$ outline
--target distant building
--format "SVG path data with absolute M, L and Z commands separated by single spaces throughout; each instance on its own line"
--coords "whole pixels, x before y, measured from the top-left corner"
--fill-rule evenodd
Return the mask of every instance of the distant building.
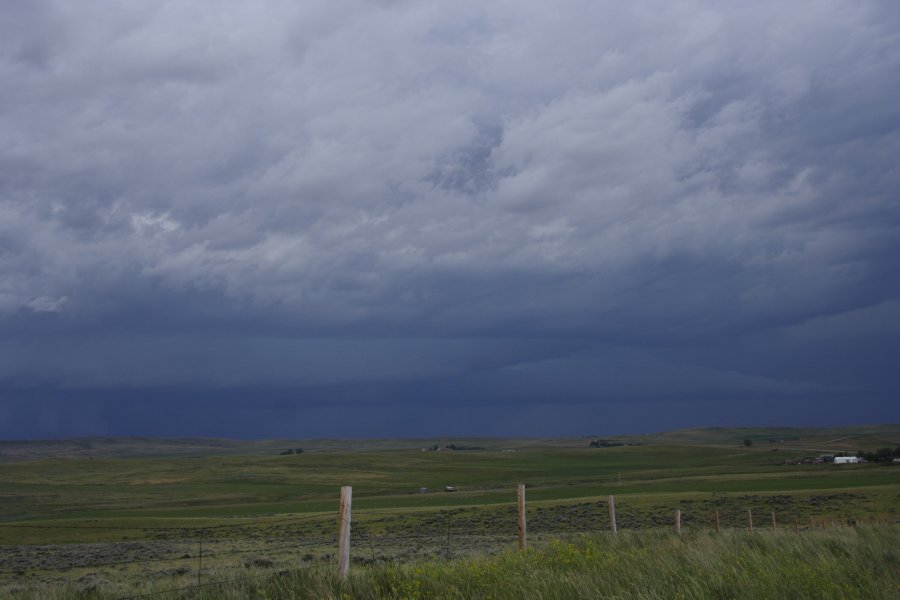
M 860 462 L 859 457 L 853 456 L 837 456 L 833 459 L 835 464 L 856 464 Z

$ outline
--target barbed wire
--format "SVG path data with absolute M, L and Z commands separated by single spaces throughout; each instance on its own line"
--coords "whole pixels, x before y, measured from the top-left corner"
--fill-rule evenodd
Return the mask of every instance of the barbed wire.
M 515 544 L 515 525 L 482 533 L 472 533 L 451 528 L 452 517 L 461 516 L 469 518 L 487 514 L 508 513 L 517 504 L 512 501 L 501 505 L 455 507 L 417 513 L 410 523 L 409 513 L 400 513 L 395 507 L 352 511 L 352 517 L 364 517 L 361 521 L 342 520 L 355 528 L 351 539 L 354 546 L 372 547 L 372 562 L 375 558 L 375 547 L 391 548 L 405 544 L 419 549 L 432 547 L 445 549 L 448 557 L 454 544 L 458 549 L 462 541 L 485 540 L 484 545 L 495 548 Z M 280 545 L 267 545 L 256 536 L 240 537 L 213 537 L 207 542 L 209 551 L 193 555 L 135 558 L 102 563 L 72 564 L 61 566 L 43 566 L 0 571 L 0 575 L 18 575 L 42 572 L 64 572 L 79 569 L 100 569 L 137 564 L 180 563 L 257 553 L 276 558 L 296 553 L 318 549 L 325 545 L 338 545 L 335 536 L 299 536 L 284 544 L 286 538 L 279 538 Z M 57 525 L 14 522 L 0 522 L 0 526 L 11 528 L 80 530 L 119 530 L 153 532 L 187 532 L 200 536 L 176 543 L 191 544 L 203 540 L 204 534 L 221 530 L 264 530 L 278 525 L 316 520 L 321 521 L 338 517 L 332 510 L 265 520 L 255 520 L 188 527 L 123 526 L 101 525 Z M 573 528 L 546 527 L 543 523 L 530 524 L 529 533 L 538 536 L 565 538 L 575 535 L 605 533 L 610 525 L 600 520 L 592 521 L 590 530 L 578 525 L 580 516 L 569 516 Z M 703 517 L 686 512 L 682 515 L 684 524 L 697 531 L 712 531 L 711 515 L 704 513 Z M 723 530 L 747 529 L 733 524 L 744 518 L 743 510 L 720 511 Z M 637 529 L 670 529 L 666 518 L 658 515 L 638 520 Z M 124 597 L 138 598 L 216 585 L 227 580 Z M 368 531 L 366 517 L 387 517 L 379 521 L 395 527 L 380 533 Z M 254 540 L 255 546 L 215 550 L 227 540 Z M 779 530 L 801 529 L 796 516 L 789 513 L 787 519 Z M 762 520 L 756 529 L 769 530 Z M 526 511 L 530 518 L 536 518 L 533 508 Z M 601 512 L 602 503 L 597 503 L 596 513 Z M 203 571 L 201 562 L 198 568 L 198 579 Z M 129 540 L 133 544 L 152 540 Z M 447 528 L 438 525 L 444 517 Z M 212 568 L 224 566 L 221 561 Z M 253 578 L 273 575 L 268 573 Z M 767 511 L 761 511 L 764 520 Z M 253 519 L 246 515 L 240 519 Z M 619 530 L 629 529 L 620 525 Z
M 0 522 L 0 527 L 29 529 L 100 530 L 147 531 L 203 531 L 244 527 L 263 527 L 274 524 L 332 517 L 332 512 L 314 514 L 289 517 L 266 521 L 252 521 L 244 523 L 233 523 L 213 525 L 186 527 L 128 526 L 88 525 L 55 525 L 31 524 L 16 522 Z
M 245 527 L 261 527 L 288 522 L 293 522 L 314 519 L 320 519 L 335 516 L 332 511 L 288 517 L 265 521 L 252 521 L 241 523 L 231 523 L 188 527 L 178 526 L 146 526 L 78 525 L 60 525 L 23 523 L 19 521 L 0 521 L 0 527 L 31 529 L 71 530 L 94 530 L 151 531 L 189 531 L 212 530 Z M 351 513 L 355 516 L 390 515 L 396 508 L 355 510 Z M 237 518 L 248 519 L 253 518 L 248 516 L 239 517 Z

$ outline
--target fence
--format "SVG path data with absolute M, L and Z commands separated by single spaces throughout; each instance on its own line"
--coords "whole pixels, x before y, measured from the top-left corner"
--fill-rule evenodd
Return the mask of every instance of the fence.
M 40 580 L 61 583 L 78 576 L 88 583 L 99 572 L 124 576 L 136 569 L 141 575 L 157 580 L 169 578 L 174 585 L 158 592 L 123 595 L 122 600 L 221 584 L 215 575 L 226 569 L 241 573 L 240 580 L 271 576 L 273 572 L 295 571 L 317 565 L 337 565 L 338 573 L 345 578 L 354 564 L 451 558 L 512 548 L 526 549 L 531 542 L 541 543 L 575 534 L 666 527 L 679 534 L 685 529 L 721 532 L 724 526 L 754 530 L 752 510 L 707 511 L 685 507 L 666 511 L 661 507 L 640 514 L 620 502 L 618 510 L 613 495 L 604 502 L 586 502 L 528 508 L 525 485 L 518 485 L 515 503 L 400 512 L 394 509 L 352 511 L 352 488 L 342 487 L 338 515 L 328 512 L 199 527 L 163 527 L 96 525 L 58 525 L 0 522 L 0 527 L 75 533 L 99 538 L 93 543 L 0 546 L 0 584 L 24 584 Z M 793 532 L 856 523 L 820 517 L 801 521 L 799 513 L 781 516 Z M 770 510 L 767 526 L 755 528 L 779 531 L 777 511 Z

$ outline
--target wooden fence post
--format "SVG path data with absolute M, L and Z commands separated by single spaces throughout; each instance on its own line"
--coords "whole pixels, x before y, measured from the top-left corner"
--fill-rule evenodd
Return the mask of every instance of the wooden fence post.
M 795 515 L 794 525 L 794 529 L 795 533 L 799 533 L 799 517 L 796 517 Z
M 339 520 L 339 530 L 338 567 L 339 575 L 346 580 L 349 574 L 350 558 L 350 540 L 351 520 L 352 486 L 342 486 L 341 490 Z
M 675 532 L 679 534 L 681 533 L 681 511 L 679 508 L 675 513 Z
M 525 485 L 520 483 L 517 487 L 518 513 L 518 542 L 519 550 L 525 550 L 527 546 L 526 531 L 525 500 Z
M 771 514 L 772 529 L 773 531 L 777 531 L 776 520 L 776 515 L 774 511 L 772 511 Z
M 610 529 L 613 534 L 617 534 L 617 528 L 615 508 L 614 500 L 614 496 L 610 495 L 608 501 L 609 515 Z
M 753 531 L 753 527 L 752 514 L 751 509 L 747 509 L 748 529 L 748 530 L 752 532 Z
M 715 511 L 715 529 L 716 533 L 720 533 L 720 515 L 719 511 Z

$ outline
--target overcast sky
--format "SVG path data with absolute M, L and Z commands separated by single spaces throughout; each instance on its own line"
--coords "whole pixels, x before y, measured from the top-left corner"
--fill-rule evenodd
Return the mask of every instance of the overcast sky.
M 0 17 L 0 437 L 52 437 L 99 434 L 198 435 L 249 437 L 616 434 L 706 425 L 867 423 L 900 419 L 900 3 L 877 0 L 488 2 L 383 2 L 3 0 Z

